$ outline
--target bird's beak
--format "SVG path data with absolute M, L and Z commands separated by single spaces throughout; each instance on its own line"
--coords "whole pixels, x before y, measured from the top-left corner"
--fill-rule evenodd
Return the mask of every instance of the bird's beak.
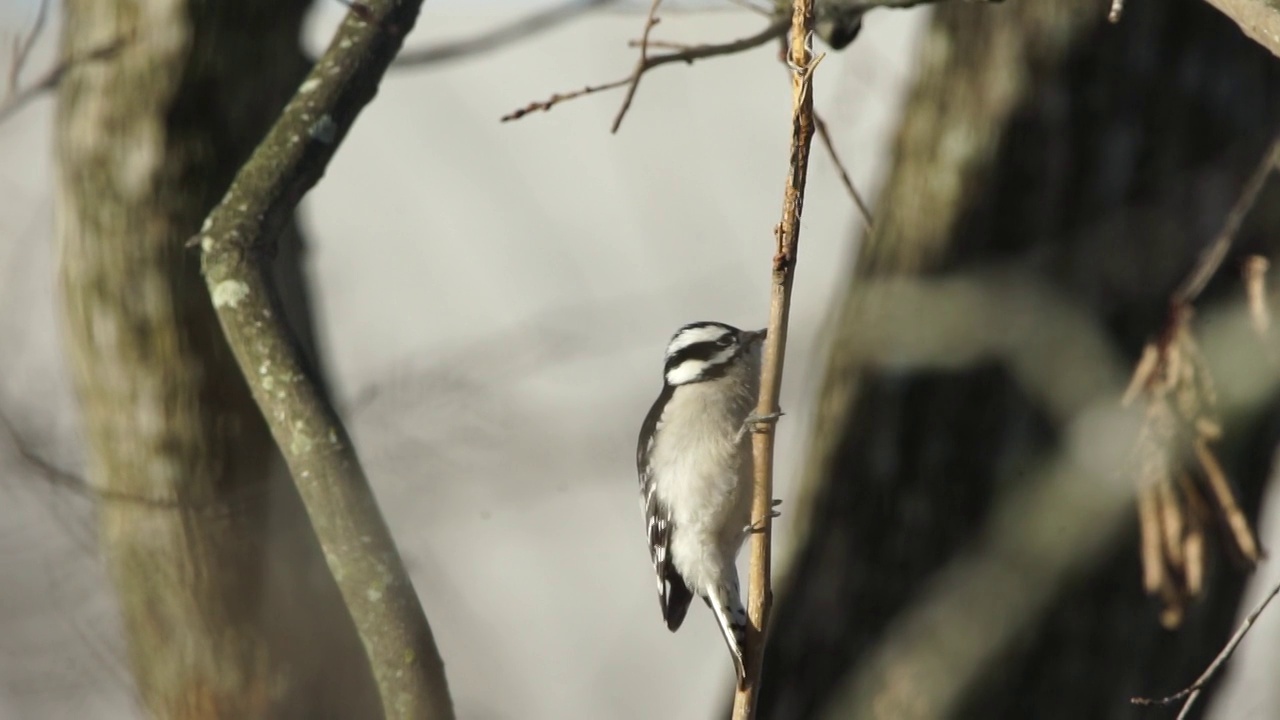
M 744 333 L 744 345 L 749 347 L 757 342 L 763 343 L 763 342 L 767 336 L 768 329 L 764 328 L 757 331 L 751 331 Z

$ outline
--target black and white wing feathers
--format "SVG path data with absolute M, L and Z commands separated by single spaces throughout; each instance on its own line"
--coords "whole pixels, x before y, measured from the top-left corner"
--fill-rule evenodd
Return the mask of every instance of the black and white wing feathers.
M 674 567 L 670 553 L 671 539 L 675 529 L 671 513 L 658 498 L 653 470 L 650 461 L 656 435 L 662 424 L 663 411 L 674 390 L 672 386 L 664 384 L 663 389 L 647 415 L 641 427 L 637 448 L 637 470 L 639 478 L 641 505 L 646 527 L 649 549 L 655 571 L 660 605 L 669 630 L 676 631 L 682 624 L 692 599 L 692 593 Z

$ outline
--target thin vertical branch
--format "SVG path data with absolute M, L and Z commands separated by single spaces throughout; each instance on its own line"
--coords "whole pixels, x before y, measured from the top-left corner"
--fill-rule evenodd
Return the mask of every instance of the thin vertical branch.
M 793 5 L 788 63 L 793 73 L 793 116 L 789 168 L 784 192 L 782 218 L 776 229 L 777 249 L 772 261 L 772 274 L 769 331 L 764 347 L 760 391 L 755 415 L 762 418 L 777 414 L 784 361 L 789 312 L 811 144 L 815 129 L 812 95 L 812 74 L 821 58 L 813 56 L 811 47 L 814 18 L 814 0 L 796 0 Z M 774 448 L 774 423 L 758 421 L 753 437 L 754 481 L 752 511 L 753 526 L 761 530 L 752 535 L 748 591 L 748 610 L 750 621 L 746 636 L 746 680 L 735 694 L 733 720 L 749 720 L 754 717 L 772 596 L 770 575 L 771 559 L 772 472 Z

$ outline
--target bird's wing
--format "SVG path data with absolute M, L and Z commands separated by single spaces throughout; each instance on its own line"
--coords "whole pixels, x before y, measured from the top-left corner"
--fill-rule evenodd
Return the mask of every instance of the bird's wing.
M 641 505 L 645 521 L 650 555 L 654 566 L 661 609 L 668 628 L 673 632 L 678 629 L 683 621 L 692 598 L 692 593 L 674 567 L 670 553 L 671 540 L 675 527 L 671 514 L 658 497 L 649 459 L 656 433 L 661 427 L 663 410 L 674 388 L 664 384 L 664 388 L 647 415 L 641 428 L 637 449 L 637 469 L 639 478 Z

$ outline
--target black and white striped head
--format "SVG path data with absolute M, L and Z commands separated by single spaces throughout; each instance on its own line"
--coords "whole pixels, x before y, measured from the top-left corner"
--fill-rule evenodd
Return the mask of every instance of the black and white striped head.
M 689 323 L 678 330 L 668 344 L 665 355 L 664 380 L 667 385 L 676 386 L 707 381 L 723 376 L 726 371 L 753 349 L 766 336 L 766 330 L 752 331 L 743 331 L 723 323 L 708 321 Z

